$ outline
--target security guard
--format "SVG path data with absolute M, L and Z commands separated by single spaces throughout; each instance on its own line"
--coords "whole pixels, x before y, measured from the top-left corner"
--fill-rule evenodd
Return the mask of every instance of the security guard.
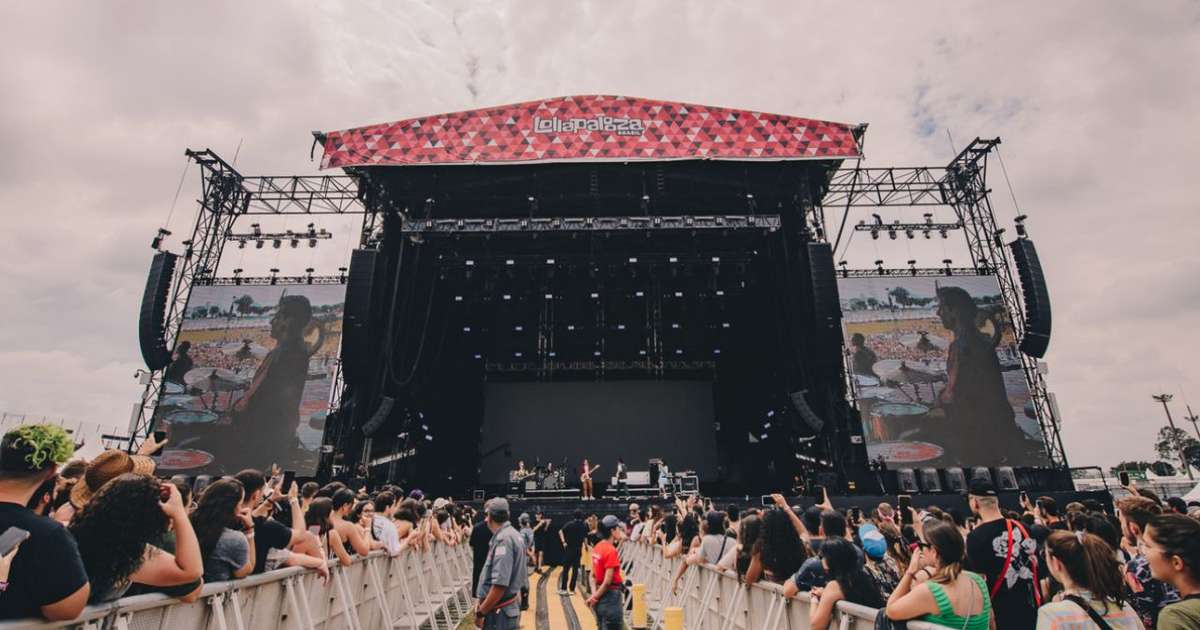
M 476 596 L 479 602 L 476 608 L 475 625 L 486 630 L 517 630 L 519 626 L 519 608 L 521 591 L 528 583 L 524 537 L 509 523 L 509 504 L 505 498 L 494 498 L 486 504 L 486 524 L 493 533 L 486 560 L 480 575 Z

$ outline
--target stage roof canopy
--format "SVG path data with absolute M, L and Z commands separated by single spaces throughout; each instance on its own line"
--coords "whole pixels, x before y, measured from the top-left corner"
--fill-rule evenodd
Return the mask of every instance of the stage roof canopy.
M 861 126 L 774 114 L 620 96 L 584 95 L 560 97 L 453 113 L 434 115 L 325 133 L 322 168 L 386 165 L 515 164 L 543 162 L 619 162 L 705 159 L 767 161 L 860 159 Z

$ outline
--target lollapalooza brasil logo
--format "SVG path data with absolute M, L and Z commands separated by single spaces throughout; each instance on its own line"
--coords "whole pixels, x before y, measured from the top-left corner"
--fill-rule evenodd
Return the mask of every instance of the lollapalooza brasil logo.
M 552 133 L 588 131 L 597 131 L 612 132 L 624 136 L 640 136 L 646 128 L 642 120 L 634 118 L 618 118 L 600 115 L 596 117 L 588 118 L 534 118 L 534 132 L 539 133 Z

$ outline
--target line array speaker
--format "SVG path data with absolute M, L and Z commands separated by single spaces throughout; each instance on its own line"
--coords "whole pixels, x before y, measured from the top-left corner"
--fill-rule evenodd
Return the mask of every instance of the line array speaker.
M 394 399 L 390 397 L 385 396 L 381 398 L 380 403 L 375 412 L 367 422 L 363 424 L 362 429 L 364 435 L 370 437 L 381 428 L 387 420 L 394 404 Z
M 1033 241 L 1027 238 L 1019 238 L 1009 244 L 1021 283 L 1025 310 L 1025 328 L 1020 347 L 1021 351 L 1032 357 L 1041 358 L 1045 355 L 1049 342 L 1051 330 L 1051 310 L 1048 291 L 1043 271 Z
M 824 421 L 814 413 L 807 403 L 805 396 L 805 390 L 800 390 L 795 392 L 790 393 L 789 397 L 793 406 L 805 424 L 815 432 L 820 432 L 824 425 Z
M 343 379 L 346 383 L 359 384 L 364 380 L 370 371 L 371 347 L 380 345 L 372 342 L 372 306 L 375 290 L 375 279 L 378 269 L 379 258 L 376 250 L 357 249 L 352 252 L 347 280 L 346 297 L 342 344 L 342 371 Z
M 169 252 L 159 252 L 153 257 L 144 291 L 139 320 L 139 345 L 146 367 L 152 371 L 165 368 L 171 361 L 171 353 L 166 345 L 165 334 L 167 301 L 176 264 L 176 255 Z
M 837 285 L 837 278 L 834 266 L 833 252 L 830 244 L 822 242 L 808 243 L 809 263 L 813 289 L 813 305 L 817 330 L 834 332 L 839 329 L 841 314 Z M 836 335 L 827 338 L 835 339 Z

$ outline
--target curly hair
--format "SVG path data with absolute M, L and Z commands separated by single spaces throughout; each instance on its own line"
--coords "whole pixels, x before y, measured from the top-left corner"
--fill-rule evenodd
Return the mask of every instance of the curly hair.
M 205 488 L 190 519 L 198 539 L 202 555 L 208 558 L 224 530 L 233 526 L 236 530 L 236 514 L 244 494 L 243 486 L 234 479 L 223 479 L 213 483 Z
M 53 425 L 40 424 L 22 426 L 6 433 L 0 441 L 0 470 L 17 475 L 26 475 L 40 473 L 53 465 L 66 462 L 74 454 L 74 442 L 63 428 Z
M 75 539 L 90 583 L 93 598 L 102 597 L 129 578 L 141 565 L 145 557 L 147 545 L 158 540 L 167 531 L 168 519 L 160 506 L 160 481 L 148 476 L 126 473 L 105 484 L 98 492 L 74 517 L 69 526 L 69 530 Z
M 801 541 L 787 515 L 779 509 L 770 509 L 763 514 L 761 534 L 755 544 L 754 553 L 758 554 L 764 569 L 769 570 L 776 580 L 782 581 L 796 572 L 808 556 L 807 550 Z

